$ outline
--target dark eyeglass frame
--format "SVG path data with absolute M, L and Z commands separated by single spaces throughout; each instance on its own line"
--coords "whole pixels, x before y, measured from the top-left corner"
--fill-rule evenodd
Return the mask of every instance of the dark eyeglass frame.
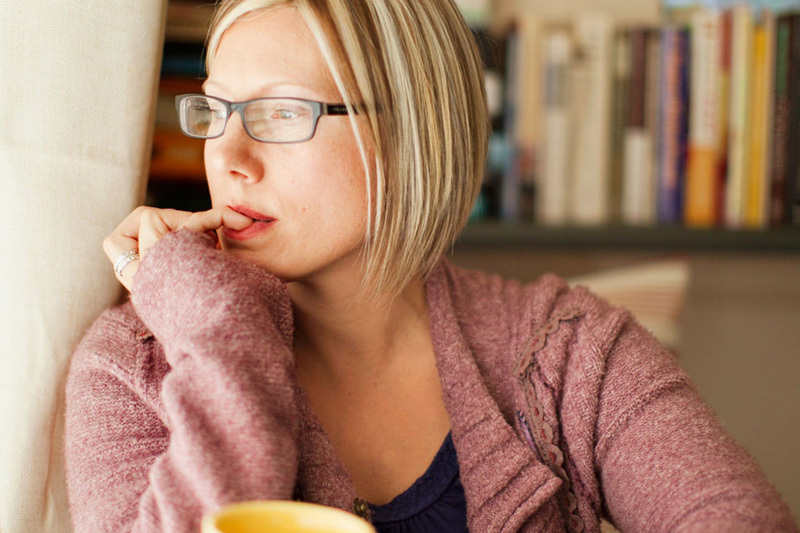
M 275 144 L 291 144 L 304 142 L 310 140 L 315 134 L 319 118 L 324 115 L 349 115 L 346 105 L 342 103 L 329 103 L 290 97 L 263 97 L 240 102 L 234 102 L 200 93 L 190 93 L 176 96 L 175 103 L 181 125 L 182 132 L 188 137 L 200 139 L 213 139 L 221 137 L 224 133 L 229 119 L 234 112 L 239 113 L 245 132 L 253 139 L 259 142 Z M 253 102 L 274 100 L 302 102 L 309 105 L 312 110 L 312 128 L 310 134 L 303 139 L 288 141 L 265 140 L 257 137 L 250 130 L 245 115 L 245 108 Z M 201 97 L 219 102 L 224 106 L 226 113 L 221 132 L 217 135 L 207 136 L 192 134 L 185 127 L 181 111 L 182 103 L 189 98 Z

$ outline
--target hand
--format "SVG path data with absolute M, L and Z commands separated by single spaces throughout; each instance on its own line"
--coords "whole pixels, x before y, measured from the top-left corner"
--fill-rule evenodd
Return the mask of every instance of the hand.
M 138 251 L 139 259 L 132 261 L 125 266 L 120 273 L 114 273 L 119 281 L 130 291 L 132 287 L 133 278 L 139 266 L 140 261 L 144 260 L 149 249 L 167 234 L 182 228 L 200 232 L 214 232 L 222 226 L 241 231 L 253 223 L 252 219 L 235 211 L 229 207 L 216 208 L 206 211 L 194 213 L 169 209 L 160 209 L 142 206 L 135 209 L 103 242 L 103 249 L 113 264 L 124 253 L 132 250 Z

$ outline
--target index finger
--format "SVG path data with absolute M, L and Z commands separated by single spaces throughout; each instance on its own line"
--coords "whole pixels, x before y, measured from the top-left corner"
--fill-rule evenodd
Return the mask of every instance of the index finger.
M 138 240 L 142 222 L 142 218 L 149 214 L 157 213 L 157 217 L 165 223 L 169 230 L 174 230 L 179 228 L 182 222 L 188 218 L 191 214 L 189 212 L 172 209 L 158 209 L 144 206 L 140 206 L 130 213 L 119 225 L 113 233 L 122 237 Z
M 194 231 L 203 232 L 214 231 L 224 226 L 232 229 L 239 230 L 245 229 L 253 223 L 252 219 L 233 210 L 232 208 L 226 206 L 211 209 L 211 210 L 195 213 L 188 218 L 183 222 L 182 227 Z

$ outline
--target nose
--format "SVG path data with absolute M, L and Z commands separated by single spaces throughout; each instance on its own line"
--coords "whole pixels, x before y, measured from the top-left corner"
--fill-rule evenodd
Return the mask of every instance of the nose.
M 263 177 L 264 167 L 258 155 L 259 151 L 263 150 L 263 144 L 251 138 L 245 130 L 241 117 L 238 113 L 231 113 L 222 136 L 205 141 L 204 156 L 208 178 L 225 176 L 226 177 L 249 182 L 257 182 Z

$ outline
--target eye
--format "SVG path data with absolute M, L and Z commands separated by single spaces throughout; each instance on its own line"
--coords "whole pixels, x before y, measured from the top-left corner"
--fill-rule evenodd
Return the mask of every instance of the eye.
M 294 119 L 300 117 L 300 112 L 296 109 L 281 107 L 283 108 L 274 108 L 270 116 L 270 119 L 279 120 L 289 120 Z
M 208 100 L 197 104 L 197 111 L 207 116 L 209 120 L 220 120 L 225 118 L 226 110 L 224 106 L 216 102 Z

